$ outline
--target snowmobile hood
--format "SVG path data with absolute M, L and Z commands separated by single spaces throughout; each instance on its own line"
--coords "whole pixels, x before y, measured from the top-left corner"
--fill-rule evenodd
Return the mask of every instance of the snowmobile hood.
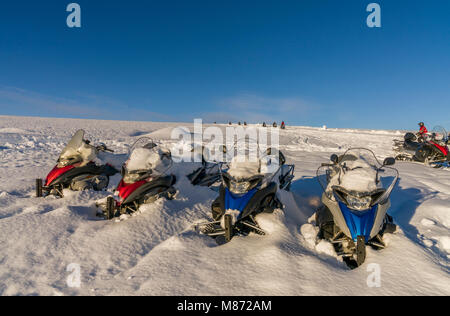
M 449 150 L 450 149 L 446 146 L 442 146 L 434 142 L 430 141 L 431 145 L 432 144 L 442 152 L 444 156 L 448 156 Z
M 126 184 L 122 179 L 117 189 L 120 200 L 123 201 L 127 199 L 132 193 L 143 185 L 149 182 L 148 179 L 147 180 L 143 180 L 135 182 L 130 184 Z
M 63 167 L 60 168 L 57 166 L 54 167 L 47 176 L 45 185 L 48 186 L 52 183 L 58 178 L 62 175 L 71 170 L 75 168 L 75 165 L 71 165 Z
M 241 214 L 251 199 L 255 194 L 258 190 L 255 188 L 242 195 L 236 195 L 230 192 L 228 188 L 226 188 L 225 195 L 225 209 L 228 210 L 236 210 L 240 212 Z
M 374 225 L 374 224 L 378 209 L 378 205 L 375 205 L 369 209 L 362 211 L 358 211 L 352 210 L 345 204 L 339 201 L 339 206 L 348 228 L 351 234 L 353 241 L 356 241 L 358 236 L 364 236 L 366 241 L 370 240 L 370 234 Z

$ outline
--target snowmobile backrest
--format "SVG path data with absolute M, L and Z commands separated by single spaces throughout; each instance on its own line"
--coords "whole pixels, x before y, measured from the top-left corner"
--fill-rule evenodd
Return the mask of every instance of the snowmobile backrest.
M 336 154 L 332 154 L 334 155 L 331 155 L 330 159 L 333 163 L 337 164 L 339 162 L 339 158 Z
M 286 159 L 284 155 L 281 151 L 268 147 L 266 153 L 268 156 L 275 155 L 276 155 L 277 150 L 278 152 L 279 160 L 279 165 L 284 165 L 286 163 Z
M 396 161 L 395 160 L 393 157 L 389 157 L 385 159 L 383 163 L 383 166 L 390 166 L 394 165 Z
M 143 146 L 143 148 L 150 149 L 152 149 L 156 147 L 157 145 L 155 143 L 151 142 Z
M 358 157 L 355 156 L 351 154 L 347 154 L 339 156 L 337 160 L 339 164 L 340 163 L 347 161 L 354 161 L 358 160 Z
M 407 141 L 415 141 L 416 139 L 416 135 L 413 133 L 409 133 L 411 132 L 407 133 L 406 133 L 404 137 L 404 140 Z

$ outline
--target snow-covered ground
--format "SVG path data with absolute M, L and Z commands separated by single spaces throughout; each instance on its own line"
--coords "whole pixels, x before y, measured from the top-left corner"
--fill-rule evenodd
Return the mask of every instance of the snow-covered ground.
M 280 133 L 281 149 L 296 169 L 291 193 L 282 192 L 281 198 L 286 207 L 270 215 L 262 215 L 257 219 L 270 235 L 263 237 L 254 235 L 234 238 L 231 243 L 218 247 L 211 238 L 194 233 L 193 224 L 209 218 L 211 204 L 217 193 L 205 187 L 193 187 L 184 176 L 195 167 L 185 164 L 176 166 L 178 195 L 173 201 L 159 200 L 155 204 L 142 207 L 139 214 L 121 222 L 99 220 L 96 216 L 95 201 L 110 194 L 119 180 L 119 176 L 114 177 L 107 192 L 67 192 L 64 199 L 34 197 L 34 178 L 44 178 L 54 165 L 59 153 L 77 129 L 84 128 L 92 142 L 104 142 L 116 152 L 106 158 L 118 166 L 125 160 L 128 146 L 141 136 L 149 136 L 165 145 L 169 145 L 171 130 L 180 124 L 10 117 L 0 116 L 0 295 L 308 295 L 422 295 L 450 295 L 450 171 L 431 169 L 417 164 L 397 163 L 401 179 L 392 196 L 390 213 L 399 227 L 397 234 L 385 236 L 389 247 L 381 251 L 369 250 L 366 264 L 355 270 L 349 270 L 342 261 L 329 251 L 329 245 L 322 243 L 316 245 L 313 241 L 314 228 L 308 222 L 319 203 L 321 191 L 314 174 L 321 162 L 327 162 L 332 153 L 340 153 L 351 147 L 369 147 L 381 158 L 391 155 L 392 140 L 403 136 L 402 131 L 383 131 L 290 127 Z M 66 280 L 72 273 L 66 269 L 72 262 L 81 266 L 81 287 L 69 287 Z M 372 272 L 370 263 L 378 263 L 381 270 L 381 287 L 369 287 L 366 282 Z M 188 123 L 180 125 L 193 127 Z

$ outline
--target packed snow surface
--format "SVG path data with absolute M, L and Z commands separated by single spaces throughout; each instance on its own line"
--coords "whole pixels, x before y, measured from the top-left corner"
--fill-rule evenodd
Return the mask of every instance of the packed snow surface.
M 119 167 L 126 161 L 129 148 L 140 136 L 147 136 L 167 147 L 176 142 L 170 139 L 172 131 L 178 127 L 186 137 L 192 135 L 177 126 L 182 125 L 193 131 L 192 124 L 103 121 L 12 117 L 0 117 L 0 279 L 0 295 L 308 295 L 409 295 L 433 294 L 450 295 L 450 171 L 431 169 L 418 164 L 398 163 L 400 180 L 391 197 L 392 206 L 389 211 L 399 228 L 395 234 L 386 236 L 387 248 L 380 251 L 368 250 L 366 263 L 355 270 L 349 270 L 327 242 L 315 243 L 316 228 L 312 225 L 313 213 L 319 205 L 322 192 L 316 178 L 316 169 L 334 153 L 341 154 L 350 147 L 367 147 L 375 152 L 380 161 L 391 154 L 392 139 L 402 137 L 404 132 L 301 127 L 288 127 L 280 132 L 281 149 L 289 162 L 297 166 L 291 192 L 280 192 L 279 196 L 285 206 L 284 210 L 258 216 L 259 225 L 268 232 L 267 236 L 236 237 L 228 244 L 219 247 L 211 238 L 197 234 L 192 225 L 210 219 L 210 206 L 218 193 L 208 188 L 192 186 L 185 176 L 200 165 L 191 163 L 174 164 L 172 170 L 177 176 L 177 195 L 173 201 L 160 200 L 142 207 L 139 213 L 123 221 L 106 221 L 96 217 L 95 201 L 112 194 L 121 176 L 112 177 L 108 192 L 66 192 L 63 199 L 34 197 L 35 178 L 44 178 L 53 167 L 62 150 L 76 131 L 82 128 L 93 144 L 104 142 L 115 154 L 103 153 L 101 158 Z M 378 264 L 381 272 L 379 287 L 369 287 L 367 280 L 373 278 L 373 264 Z M 80 274 L 80 287 L 75 283 L 78 266 Z

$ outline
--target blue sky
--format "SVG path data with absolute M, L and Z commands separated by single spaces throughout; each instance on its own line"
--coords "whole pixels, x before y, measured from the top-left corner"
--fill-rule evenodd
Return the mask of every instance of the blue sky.
M 397 0 L 393 1 L 337 0 L 272 1 L 256 0 L 201 1 L 193 0 L 152 1 L 136 0 L 122 1 L 78 0 L 82 11 L 82 28 L 73 30 L 66 26 L 66 7 L 71 1 L 31 1 L 3 2 L 0 11 L 0 114 L 41 116 L 160 121 L 190 121 L 194 118 L 202 118 L 207 121 L 246 121 L 251 122 L 284 120 L 289 124 L 316 126 L 393 129 L 417 129 L 417 121 L 424 121 L 431 127 L 439 124 L 450 128 L 450 2 L 446 0 Z M 371 1 L 381 4 L 382 27 L 377 30 L 366 26 L 366 7 Z

